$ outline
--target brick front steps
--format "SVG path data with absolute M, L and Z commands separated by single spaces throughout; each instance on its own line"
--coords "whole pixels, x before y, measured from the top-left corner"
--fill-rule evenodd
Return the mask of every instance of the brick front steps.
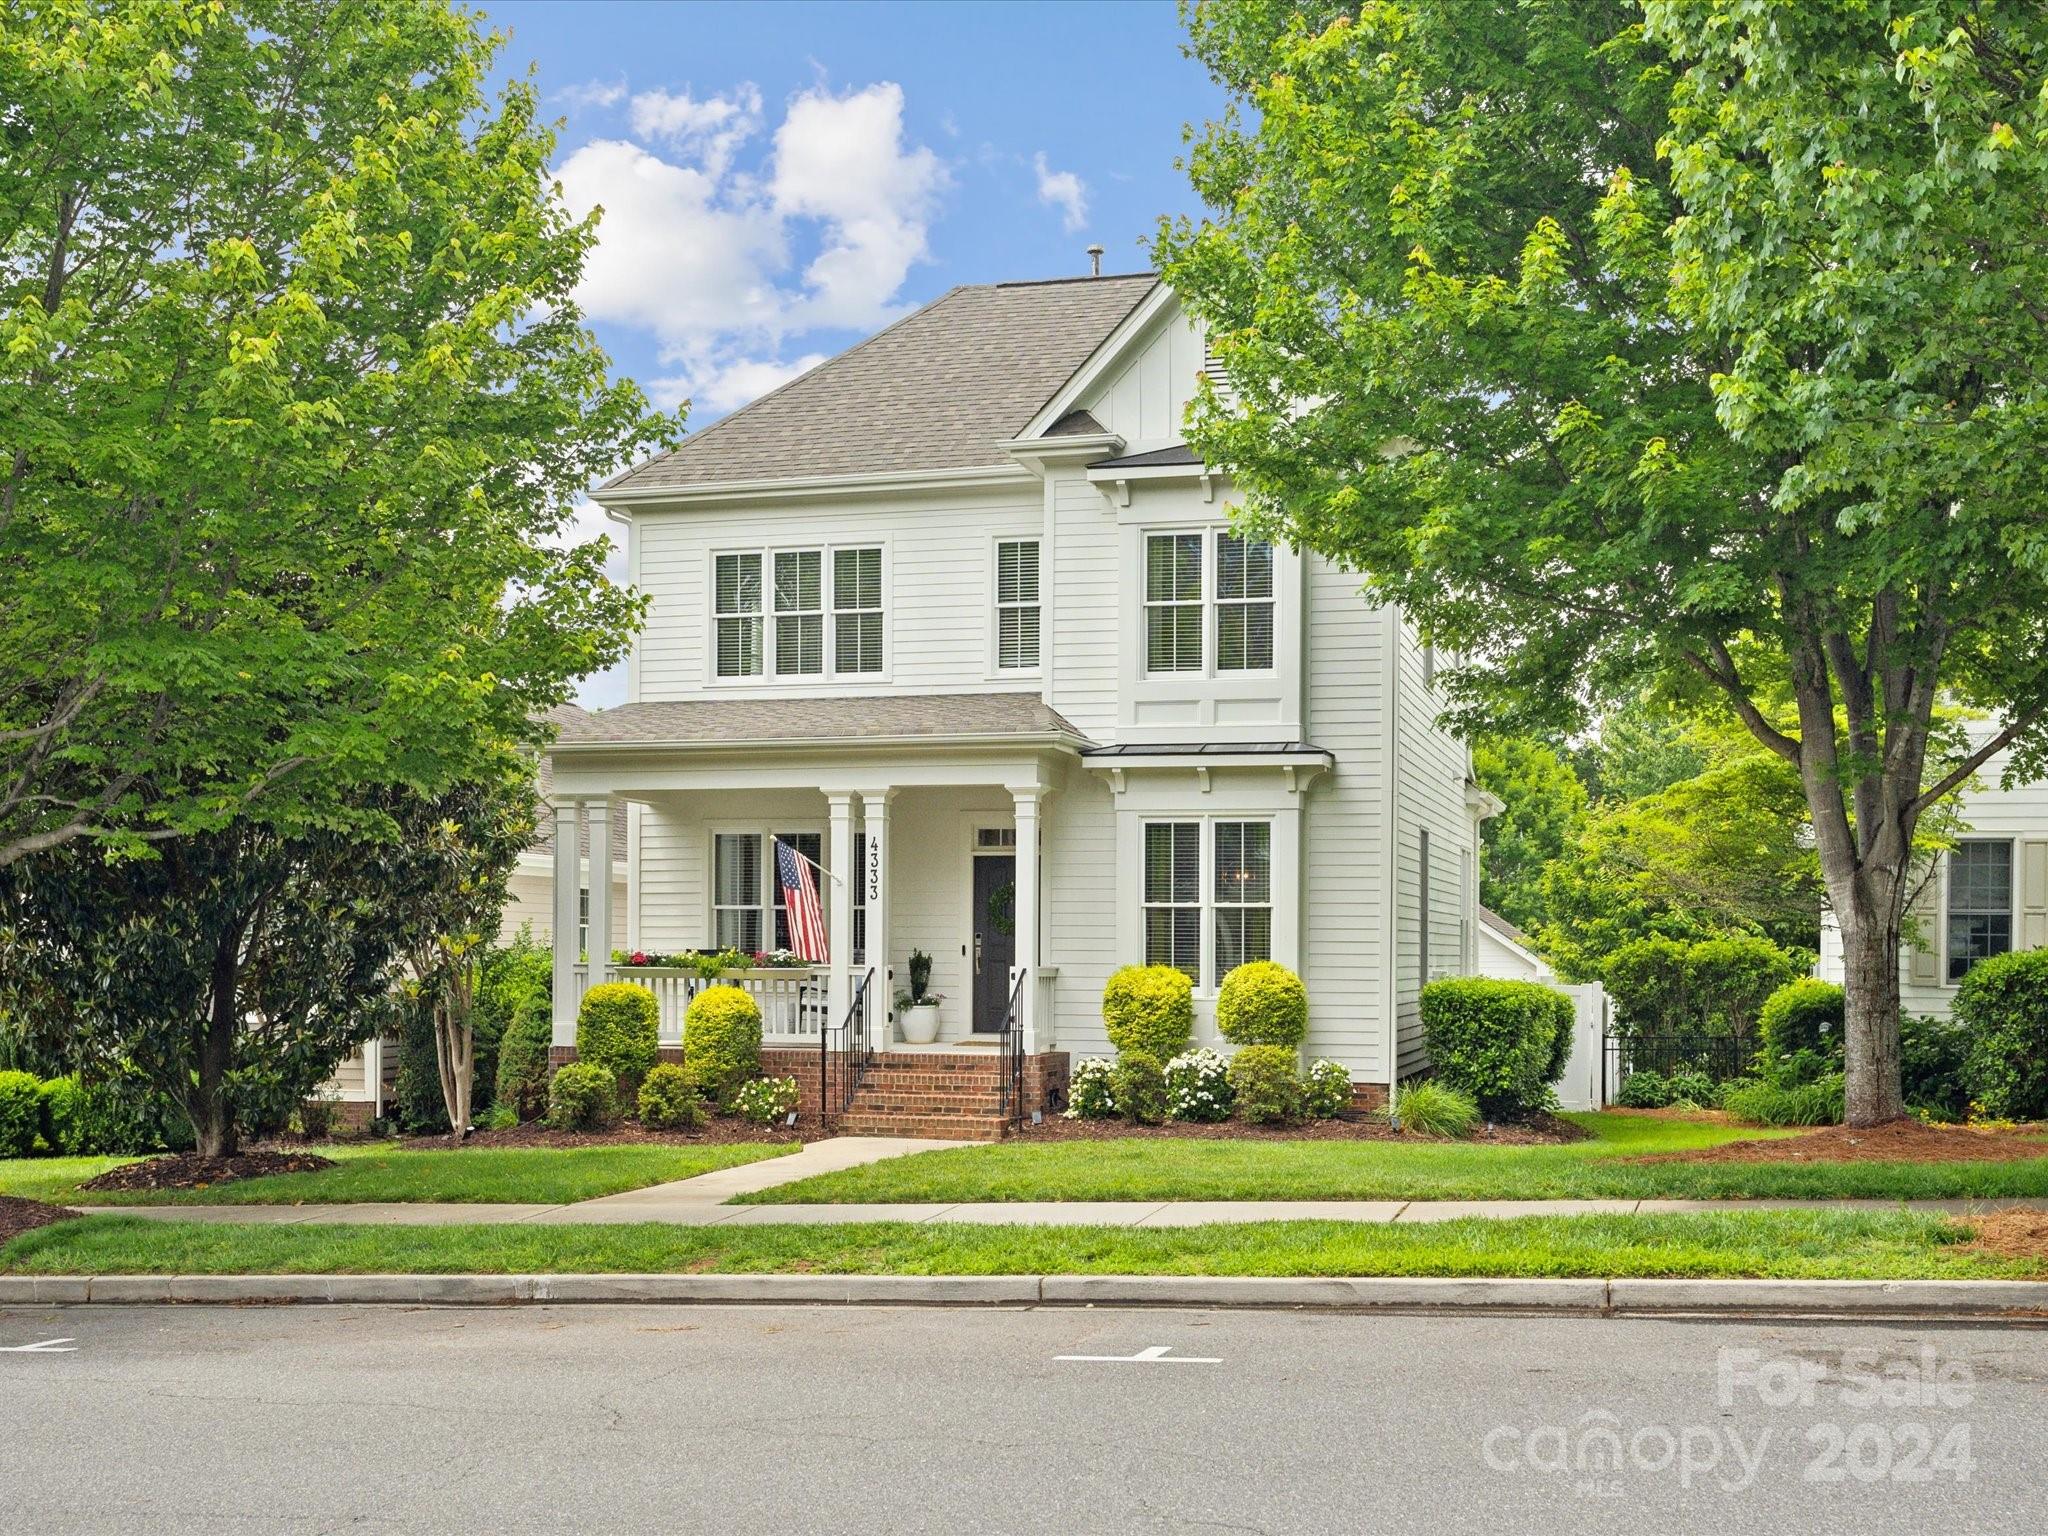
M 1004 1134 L 1000 1052 L 986 1048 L 959 1052 L 883 1052 L 875 1058 L 846 1112 L 833 1123 L 842 1134 L 914 1136 L 995 1141 Z M 1023 1110 L 1054 1109 L 1064 1104 L 1067 1073 L 1066 1053 L 1053 1052 L 1026 1059 Z

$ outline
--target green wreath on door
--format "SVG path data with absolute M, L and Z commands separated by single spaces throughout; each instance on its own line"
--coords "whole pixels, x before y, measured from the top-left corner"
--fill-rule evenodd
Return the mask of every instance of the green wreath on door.
M 1008 936 L 1014 933 L 1015 882 L 1004 883 L 991 889 L 986 902 L 986 914 L 991 925 L 996 932 Z

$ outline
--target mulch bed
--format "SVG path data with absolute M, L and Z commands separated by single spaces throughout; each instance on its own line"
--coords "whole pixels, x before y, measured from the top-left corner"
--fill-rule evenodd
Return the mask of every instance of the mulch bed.
M 1968 1161 L 2005 1162 L 2048 1156 L 2048 1141 L 2041 1140 L 2045 1128 L 2037 1126 L 2000 1130 L 1928 1125 L 1908 1118 L 1869 1128 L 1825 1127 L 1789 1138 L 1738 1141 L 1692 1151 L 1635 1157 L 1625 1161 L 1646 1164 L 1681 1162 L 1734 1163 L 1902 1162 L 1921 1163 Z
M 1394 1130 L 1386 1121 L 1375 1115 L 1346 1115 L 1299 1125 L 1250 1125 L 1234 1120 L 1217 1123 L 1172 1122 L 1156 1126 L 1138 1125 L 1118 1119 L 1083 1120 L 1050 1114 L 1040 1125 L 1026 1124 L 1007 1139 L 1015 1142 L 1092 1141 L 1134 1139 L 1285 1141 L 1384 1141 L 1412 1143 L 1443 1140 Z M 1524 1124 L 1501 1124 L 1483 1128 L 1462 1142 L 1467 1145 L 1528 1145 L 1563 1144 L 1587 1139 L 1589 1133 L 1575 1124 L 1549 1115 L 1541 1115 Z
M 2048 1266 L 2048 1212 L 2016 1208 L 1955 1219 L 1953 1225 L 1975 1229 L 1975 1238 L 1958 1245 L 1959 1251 L 1978 1253 L 1990 1257 L 2024 1259 Z
M 657 1130 L 629 1121 L 603 1131 L 587 1132 L 556 1131 L 537 1121 L 499 1130 L 477 1130 L 465 1141 L 458 1144 L 445 1135 L 408 1138 L 401 1144 L 409 1149 L 446 1150 L 459 1146 L 473 1148 L 567 1148 L 614 1145 L 650 1144 L 684 1146 L 814 1141 L 834 1133 L 820 1128 L 815 1119 L 800 1116 L 796 1125 L 759 1126 L 736 1116 L 715 1116 L 700 1130 Z
M 78 1185 L 80 1189 L 98 1191 L 134 1191 L 199 1189 L 234 1180 L 288 1173 L 312 1172 L 335 1166 L 331 1159 L 310 1152 L 267 1149 L 248 1149 L 227 1158 L 204 1158 L 195 1153 L 173 1154 L 121 1164 Z
M 56 1222 L 80 1216 L 80 1212 L 67 1208 L 25 1198 L 0 1195 L 0 1247 L 13 1238 Z

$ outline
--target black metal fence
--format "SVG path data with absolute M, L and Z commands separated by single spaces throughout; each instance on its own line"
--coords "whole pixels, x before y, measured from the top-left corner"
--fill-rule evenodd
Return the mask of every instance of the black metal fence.
M 1757 1046 L 1753 1040 L 1724 1036 L 1668 1035 L 1604 1036 L 1602 1103 L 1613 1103 L 1629 1076 L 1639 1072 L 1654 1072 L 1666 1077 L 1679 1072 L 1699 1073 L 1718 1083 L 1743 1076 L 1750 1068 Z

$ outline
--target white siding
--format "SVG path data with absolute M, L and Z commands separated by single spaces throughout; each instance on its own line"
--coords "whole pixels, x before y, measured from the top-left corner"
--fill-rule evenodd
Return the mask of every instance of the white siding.
M 1054 523 L 1054 558 L 1047 565 L 1052 583 L 1053 669 L 1046 701 L 1083 734 L 1097 741 L 1113 741 L 1118 717 L 1119 531 L 1111 502 L 1080 474 L 1055 479 L 1048 492 Z
M 1115 808 L 1110 790 L 1092 774 L 1073 773 L 1065 788 L 1047 802 L 1042 832 L 1045 902 L 1042 946 L 1045 963 L 1056 967 L 1057 1048 L 1078 1056 L 1107 1054 L 1109 1047 L 1101 1025 L 1100 999 L 1108 977 L 1124 960 L 1117 952 L 1119 881 Z
M 1127 454 L 1145 452 L 1183 443 L 1185 414 L 1204 364 L 1203 336 L 1197 324 L 1171 306 L 1133 342 L 1124 360 L 1106 372 L 1102 380 L 1085 394 L 1080 404 L 1106 429 L 1125 438 Z

